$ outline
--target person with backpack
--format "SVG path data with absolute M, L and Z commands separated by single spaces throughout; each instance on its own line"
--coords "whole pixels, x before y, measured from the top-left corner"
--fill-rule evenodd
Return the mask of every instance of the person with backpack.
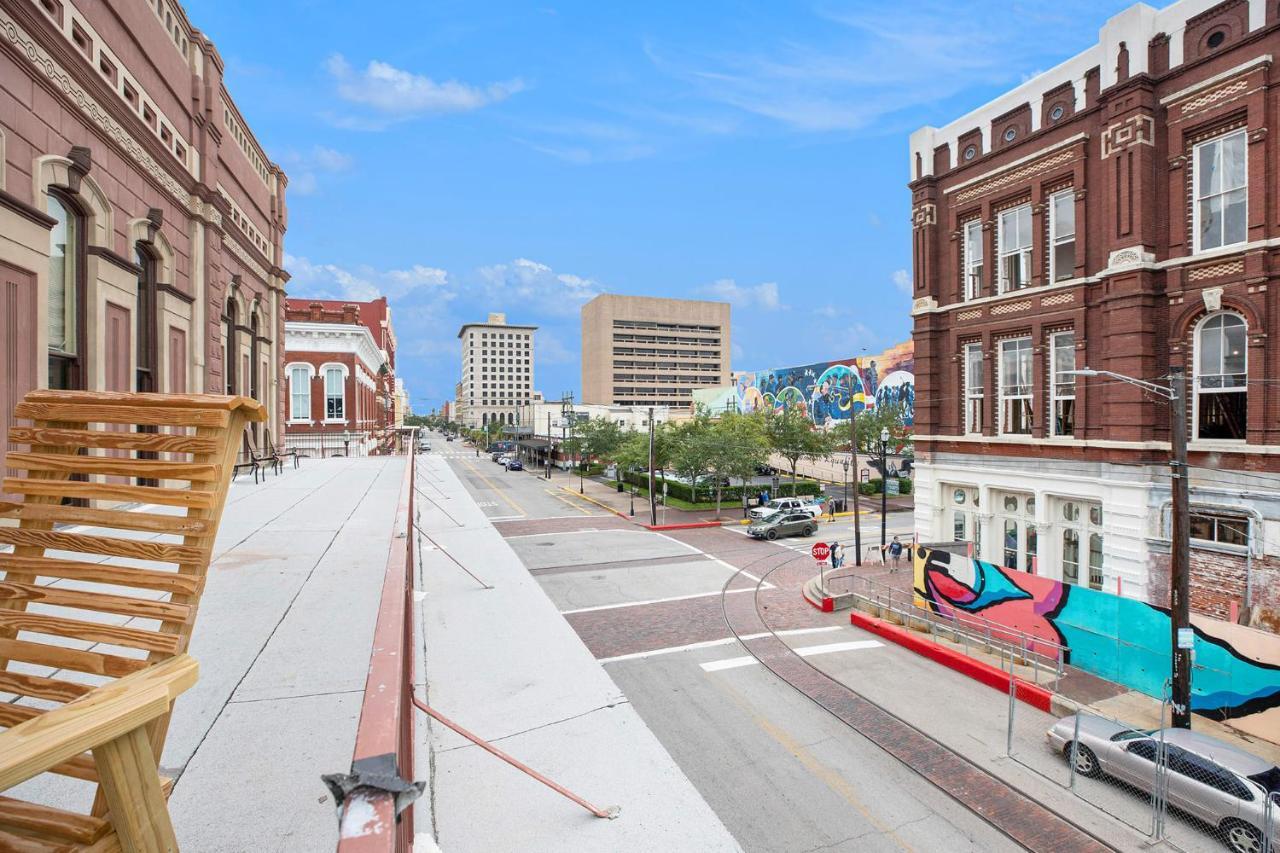
M 903 546 L 898 536 L 895 536 L 888 547 L 889 556 L 892 564 L 891 573 L 897 572 L 900 567 L 901 558 L 904 550 Z

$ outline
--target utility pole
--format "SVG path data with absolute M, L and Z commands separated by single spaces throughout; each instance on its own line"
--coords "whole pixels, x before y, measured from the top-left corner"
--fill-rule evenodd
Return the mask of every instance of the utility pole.
M 1170 597 L 1172 668 L 1172 726 L 1191 729 L 1191 665 L 1193 634 L 1190 626 L 1189 515 L 1189 474 L 1187 462 L 1186 407 L 1186 380 L 1183 366 L 1170 366 L 1170 400 L 1172 507 L 1171 576 Z
M 856 402 L 854 398 L 853 382 L 855 374 L 850 374 L 850 447 L 853 482 L 853 516 L 855 539 L 855 565 L 862 566 L 862 555 L 860 529 L 860 482 L 858 476 L 858 470 L 856 440 Z
M 656 500 L 655 495 L 654 450 L 655 433 L 654 418 L 654 407 L 648 407 L 648 485 L 651 522 L 651 526 L 657 526 Z
M 889 437 L 888 428 L 882 428 L 880 437 L 881 441 L 881 497 L 881 544 L 882 564 L 886 553 L 887 537 L 887 450 Z
M 550 480 L 552 467 L 552 449 L 551 445 L 552 435 L 551 431 L 552 427 L 552 416 L 550 410 L 547 413 L 547 439 L 546 462 L 546 479 Z

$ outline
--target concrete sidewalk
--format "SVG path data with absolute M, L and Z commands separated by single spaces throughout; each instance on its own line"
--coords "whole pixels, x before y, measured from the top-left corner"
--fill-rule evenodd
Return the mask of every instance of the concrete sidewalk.
M 419 608 L 423 694 L 435 709 L 598 806 L 621 806 L 617 820 L 602 820 L 424 716 L 420 720 L 419 779 L 430 779 L 428 794 L 416 805 L 416 831 L 433 835 L 448 853 L 513 849 L 545 851 L 715 851 L 741 848 L 588 650 L 470 496 L 444 459 L 419 456 L 420 596 Z M 467 575 L 454 559 L 494 588 L 485 589 Z

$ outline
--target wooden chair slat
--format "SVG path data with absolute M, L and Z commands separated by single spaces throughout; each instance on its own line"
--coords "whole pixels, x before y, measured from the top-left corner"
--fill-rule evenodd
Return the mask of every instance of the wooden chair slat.
M 117 678 L 145 668 L 150 663 L 145 659 L 127 658 L 95 651 L 88 651 L 23 640 L 0 638 L 0 657 L 37 665 Z
M 0 627 L 96 642 L 106 643 L 171 655 L 176 653 L 182 640 L 176 635 L 34 613 L 26 611 L 0 610 Z
M 5 457 L 6 467 L 23 470 L 110 475 L 158 479 L 174 479 L 192 481 L 208 481 L 217 479 L 220 470 L 217 465 L 145 459 L 118 458 L 114 457 L 40 453 L 12 452 Z
M 34 576 L 84 581 L 190 595 L 198 591 L 202 582 L 198 576 L 170 571 L 155 570 L 38 556 L 32 557 L 0 554 L 0 568 L 7 572 Z
M 36 403 L 67 404 L 102 406 L 146 407 L 227 411 L 240 410 L 249 421 L 266 421 L 266 410 L 262 403 L 246 396 L 206 394 L 194 395 L 136 392 L 84 391 L 71 391 L 39 389 L 24 394 L 24 401 Z
M 30 697 L 65 703 L 91 692 L 92 686 L 47 677 L 13 672 L 0 671 L 0 691 Z
M 20 834 L 35 834 L 81 844 L 90 844 L 102 838 L 110 829 L 110 824 L 106 820 L 42 805 L 29 803 L 0 795 L 0 829 L 16 831 Z
M 138 406 L 47 403 L 32 403 L 22 402 L 15 407 L 14 417 L 40 422 L 124 424 L 138 425 L 211 427 L 224 428 L 229 422 L 229 414 L 226 410 L 206 409 L 174 409 Z
M 0 518 L 10 518 L 31 521 L 80 524 L 98 527 L 193 536 L 200 536 L 210 530 L 211 524 L 208 520 L 186 516 L 43 504 L 6 503 L 0 503 Z
M 72 849 L 66 842 L 55 839 L 44 839 L 21 835 L 0 829 L 0 851 L 7 853 L 71 853 Z
M 199 547 L 84 534 L 0 527 L 0 544 L 27 545 L 65 551 L 173 563 L 198 561 L 207 557 L 209 551 Z
M 185 621 L 191 612 L 188 605 L 157 601 L 149 599 L 67 589 L 61 587 L 0 580 L 0 601 L 22 601 L 62 607 L 165 621 Z
M 10 728 L 35 717 L 43 713 L 42 709 L 30 706 L 18 705 L 11 703 L 0 703 L 0 726 Z
M 160 433 L 146 433 L 23 427 L 12 427 L 9 431 L 9 441 L 16 444 L 78 448 L 83 447 L 197 454 L 210 454 L 216 451 L 217 441 L 191 436 Z
M 171 506 L 205 509 L 213 506 L 215 496 L 213 492 L 158 487 L 59 480 L 40 480 L 27 478 L 7 477 L 0 486 L 0 490 L 12 494 L 35 495 L 60 498 L 77 498 L 116 501 L 132 501 Z

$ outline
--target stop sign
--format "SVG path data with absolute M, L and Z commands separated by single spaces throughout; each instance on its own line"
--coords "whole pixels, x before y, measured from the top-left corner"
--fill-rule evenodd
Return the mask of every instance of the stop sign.
M 811 549 L 811 554 L 815 560 L 820 562 L 825 561 L 830 557 L 830 548 L 828 544 L 823 542 L 816 542 Z

